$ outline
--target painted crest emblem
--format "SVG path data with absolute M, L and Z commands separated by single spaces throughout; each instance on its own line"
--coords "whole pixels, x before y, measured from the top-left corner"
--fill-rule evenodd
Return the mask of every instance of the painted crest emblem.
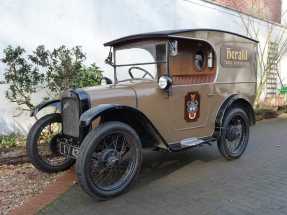
M 200 106 L 200 97 L 198 92 L 189 92 L 185 97 L 185 120 L 188 121 L 195 121 L 199 118 Z

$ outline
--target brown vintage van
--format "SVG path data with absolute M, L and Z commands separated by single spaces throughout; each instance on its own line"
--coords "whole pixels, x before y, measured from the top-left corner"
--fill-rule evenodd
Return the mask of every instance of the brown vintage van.
M 32 163 L 39 169 L 46 172 L 55 172 L 65 170 L 76 162 L 76 170 L 79 182 L 83 189 L 92 196 L 102 200 L 113 197 L 125 191 L 135 180 L 141 168 L 142 158 L 142 148 L 163 149 L 171 152 L 175 152 L 210 143 L 217 142 L 220 153 L 229 160 L 239 158 L 245 150 L 249 140 L 249 126 L 255 124 L 254 112 L 252 107 L 256 91 L 256 61 L 257 41 L 234 33 L 209 29 L 193 29 L 156 32 L 129 36 L 103 44 L 111 48 L 106 62 L 112 66 L 114 71 L 113 83 L 109 78 L 103 78 L 103 85 L 82 89 L 72 89 L 65 92 L 60 100 L 54 100 L 38 105 L 32 112 L 33 117 L 42 109 L 48 106 L 54 106 L 58 112 L 46 115 L 38 120 L 30 130 L 27 141 L 27 150 Z

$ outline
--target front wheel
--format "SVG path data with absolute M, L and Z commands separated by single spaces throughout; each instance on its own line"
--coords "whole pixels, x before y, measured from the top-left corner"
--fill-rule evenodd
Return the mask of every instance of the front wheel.
M 76 171 L 80 185 L 88 194 L 97 199 L 104 200 L 120 194 L 127 190 L 135 180 L 139 173 L 141 168 L 142 159 L 141 142 L 135 130 L 126 124 L 119 122 L 107 122 L 102 124 L 98 127 L 90 131 L 83 141 L 80 148 L 80 154 L 76 162 Z
M 43 117 L 38 120 L 32 127 L 28 135 L 26 144 L 27 154 L 30 160 L 35 167 L 41 171 L 51 173 L 56 172 L 63 171 L 69 168 L 74 164 L 75 160 L 64 156 L 59 153 L 59 139 L 65 137 L 62 137 L 62 119 L 60 114 L 54 113 L 55 114 L 50 114 Z
M 249 138 L 249 119 L 245 111 L 240 108 L 233 108 L 228 112 L 224 118 L 223 122 L 221 135 L 217 138 L 218 146 L 220 152 L 226 159 L 231 160 L 239 158 L 244 152 L 247 146 Z

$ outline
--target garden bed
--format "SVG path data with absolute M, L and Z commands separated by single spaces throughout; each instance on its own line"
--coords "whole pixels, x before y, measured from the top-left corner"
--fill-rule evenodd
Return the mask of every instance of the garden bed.
M 28 162 L 29 162 L 29 160 L 27 156 L 25 147 L 18 147 L 16 148 L 11 148 L 7 150 L 1 150 L 0 155 L 0 165 L 14 165 L 23 163 Z
M 26 152 L 25 144 L 26 140 L 24 136 L 15 134 L 11 134 L 11 135 L 4 136 L 0 136 L 0 165 L 6 165 L 24 163 L 29 161 Z

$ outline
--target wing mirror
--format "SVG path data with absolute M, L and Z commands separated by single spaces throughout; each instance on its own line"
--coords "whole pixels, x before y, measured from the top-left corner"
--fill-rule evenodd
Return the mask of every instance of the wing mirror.
M 169 87 L 170 87 L 172 83 L 172 79 L 168 76 L 166 75 L 161 76 L 158 80 L 158 84 L 160 89 L 165 90 L 169 89 Z
M 113 66 L 113 54 L 112 49 L 111 47 L 108 55 L 109 56 L 105 59 L 105 63 L 110 65 Z
M 172 41 L 170 41 L 169 44 L 169 52 L 171 56 L 176 56 L 178 53 L 178 41 L 176 40 Z
M 112 80 L 106 77 L 103 77 L 100 82 L 102 84 L 100 85 L 105 85 L 112 84 Z

